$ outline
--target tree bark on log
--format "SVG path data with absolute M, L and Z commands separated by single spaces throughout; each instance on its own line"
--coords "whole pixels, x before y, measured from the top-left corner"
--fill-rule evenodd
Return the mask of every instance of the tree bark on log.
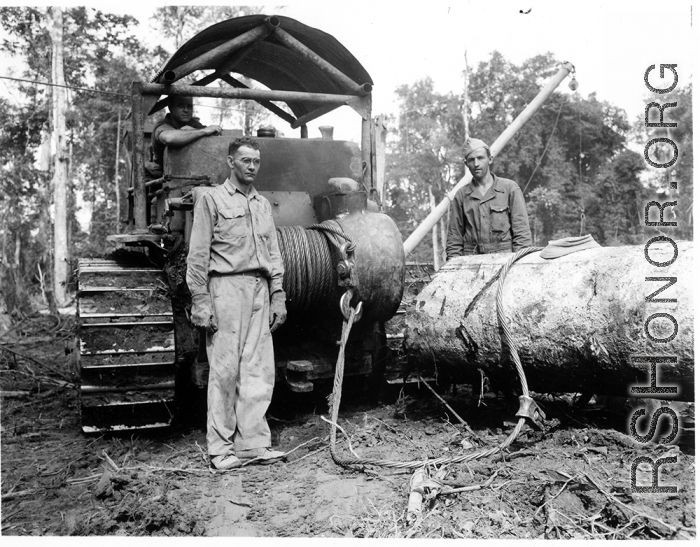
M 631 385 L 650 386 L 650 367 L 649 361 L 635 362 L 633 358 L 644 356 L 665 356 L 676 362 L 658 364 L 657 386 L 678 386 L 677 400 L 694 400 L 693 295 L 692 242 L 677 242 L 677 259 L 668 239 L 648 246 L 606 247 L 576 252 L 553 260 L 542 259 L 537 252 L 526 256 L 512 266 L 506 278 L 503 290 L 503 306 L 530 388 L 537 392 L 588 392 L 629 397 Z M 512 256 L 508 253 L 459 257 L 449 260 L 417 297 L 415 308 L 406 314 L 406 349 L 409 360 L 424 376 L 436 374 L 452 381 L 479 384 L 481 368 L 495 389 L 518 387 L 517 375 L 499 330 L 496 312 L 496 295 L 500 268 Z M 657 294 L 670 280 L 647 278 L 677 278 L 675 283 Z

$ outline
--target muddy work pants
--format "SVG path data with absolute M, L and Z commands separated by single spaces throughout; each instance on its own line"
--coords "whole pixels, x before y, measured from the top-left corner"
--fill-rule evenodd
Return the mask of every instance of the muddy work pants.
M 209 288 L 218 329 L 216 333 L 207 335 L 206 348 L 210 368 L 208 386 L 207 443 L 210 456 L 251 453 L 271 446 L 270 432 L 265 416 L 271 400 L 274 385 L 275 369 L 272 337 L 269 328 L 269 295 L 268 282 L 264 276 L 252 274 L 214 276 L 209 279 Z

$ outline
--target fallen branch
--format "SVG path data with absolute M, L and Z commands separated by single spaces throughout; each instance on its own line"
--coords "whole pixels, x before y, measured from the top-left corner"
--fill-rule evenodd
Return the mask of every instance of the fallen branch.
M 21 398 L 29 396 L 32 393 L 29 391 L 0 391 L 0 397 L 7 398 Z
M 106 452 L 107 451 L 103 450 L 102 455 L 109 466 L 117 473 L 121 471 L 120 467 L 116 465 L 116 464 L 110 457 Z
M 27 490 L 23 490 L 18 492 L 10 492 L 1 496 L 1 501 L 8 501 L 17 498 L 22 497 L 33 494 L 38 491 L 35 489 L 31 489 Z
M 247 502 L 243 501 L 236 501 L 232 499 L 226 498 L 228 499 L 226 500 L 235 505 L 244 506 L 242 507 L 252 508 L 252 503 Z
M 23 318 L 20 322 L 10 328 L 4 332 L 0 334 L 0 338 L 2 338 L 9 334 L 11 332 L 15 330 L 23 324 L 27 319 L 28 318 Z
M 418 378 L 443 404 L 457 419 L 467 432 L 473 436 L 476 436 L 475 432 L 471 429 L 465 420 L 459 416 L 456 412 L 419 374 Z
M 538 454 L 531 450 L 523 449 L 516 452 L 503 452 L 503 459 L 508 461 L 522 457 L 535 456 Z
M 73 479 L 69 479 L 66 481 L 68 484 L 73 486 L 85 483 L 91 482 L 98 479 L 102 476 L 102 472 L 97 474 L 91 475 L 86 477 L 82 477 Z
M 562 494 L 563 492 L 574 479 L 573 477 L 566 480 L 564 484 L 558 492 L 553 496 L 549 493 L 547 488 L 546 492 L 548 495 L 546 500 L 544 504 L 539 507 L 535 512 L 533 518 L 536 517 L 541 509 L 545 508 L 549 509 L 547 506 L 554 500 Z
M 150 472 L 168 472 L 185 473 L 196 474 L 209 471 L 209 469 L 196 469 L 174 468 L 158 467 L 149 465 L 140 466 L 128 467 L 121 469 L 124 470 L 137 470 L 142 471 L 146 470 Z
M 321 447 L 299 458 L 285 464 L 285 466 L 288 465 L 296 463 L 322 451 L 326 449 L 328 447 L 326 446 L 321 446 Z
M 407 434 L 396 429 L 391 426 L 380 419 L 376 417 L 372 417 L 381 423 L 389 429 L 395 433 L 403 436 L 412 444 L 418 448 L 420 448 Z
M 559 525 L 556 518 L 557 512 L 550 503 L 561 494 L 568 485 L 570 481 L 567 481 L 555 496 L 552 496 L 550 491 L 551 485 L 547 485 L 545 488 L 545 503 L 540 507 L 546 507 L 546 513 L 547 515 L 545 525 L 545 538 L 548 538 L 553 530 L 556 535 L 556 539 L 562 539 L 559 530 Z
M 450 494 L 463 492 L 474 491 L 489 487 L 498 475 L 499 471 L 497 470 L 484 482 L 478 485 L 473 485 L 455 488 L 444 489 L 439 492 L 438 491 L 438 495 L 445 494 Z
M 425 467 L 420 467 L 414 471 L 409 483 L 410 493 L 407 508 L 406 520 L 410 525 L 420 519 L 423 495 L 423 487 L 421 486 L 425 481 Z
M 284 452 L 284 456 L 287 456 L 295 451 L 300 448 L 315 441 L 321 440 L 317 437 L 315 437 L 305 442 L 300 444 L 296 447 L 289 451 L 285 453 Z
M 58 385 L 58 387 L 44 392 L 30 392 L 35 394 L 29 401 L 21 403 L 14 408 L 18 409 L 35 404 L 39 400 L 43 400 L 54 395 L 64 388 L 75 388 L 73 384 L 59 380 L 47 377 L 34 377 L 34 380 L 44 380 Z
M 72 379 L 54 368 L 39 360 L 25 354 L 18 352 L 15 350 L 11 349 L 4 344 L 0 344 L 0 349 L 28 360 L 45 368 L 49 370 L 58 376 L 70 383 Z
M 617 504 L 631 512 L 639 516 L 655 522 L 686 539 L 694 539 L 682 532 L 687 532 L 696 533 L 696 529 L 683 526 L 673 526 L 658 518 L 646 514 L 637 510 L 618 499 L 611 493 L 598 484 L 588 473 L 584 473 L 585 478 L 594 486 L 609 500 Z
M 199 450 L 205 463 L 209 465 L 209 458 L 207 452 L 200 446 L 196 440 L 195 439 L 195 444 L 196 446 Z
M 48 398 L 56 394 L 60 391 L 68 387 L 72 388 L 74 385 L 66 382 L 62 382 L 58 386 L 54 388 L 44 392 L 38 393 L 36 397 L 38 399 L 43 399 Z M 51 379 L 49 379 L 55 383 L 60 381 Z

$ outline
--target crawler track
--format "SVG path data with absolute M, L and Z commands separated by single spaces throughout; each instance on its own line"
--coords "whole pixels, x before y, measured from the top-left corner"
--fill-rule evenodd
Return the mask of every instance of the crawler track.
M 164 427 L 172 423 L 175 405 L 175 340 L 172 308 L 164 275 L 161 270 L 138 265 L 132 262 L 101 259 L 84 259 L 79 261 L 78 282 L 78 321 L 80 348 L 80 399 L 82 428 L 85 433 Z

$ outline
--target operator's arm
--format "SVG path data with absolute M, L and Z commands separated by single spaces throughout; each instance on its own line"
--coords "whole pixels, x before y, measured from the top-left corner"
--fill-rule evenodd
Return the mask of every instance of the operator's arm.
M 186 281 L 192 295 L 208 294 L 208 280 L 210 260 L 210 253 L 215 217 L 215 207 L 208 194 L 204 194 L 196 201 L 194 209 L 194 218 L 189 246 L 189 251 L 187 259 L 187 266 Z
M 509 195 L 509 205 L 511 217 L 512 239 L 512 250 L 514 252 L 532 245 L 532 241 L 527 212 L 527 208 L 523 194 L 519 187 L 516 184 Z
M 464 213 L 461 204 L 461 194 L 459 191 L 451 203 L 450 218 L 447 235 L 446 248 L 446 258 L 449 260 L 454 257 L 462 255 L 464 248 Z
M 165 129 L 159 132 L 156 136 L 161 143 L 167 146 L 179 147 L 190 143 L 204 136 L 215 135 L 221 134 L 222 130 L 220 126 L 212 125 L 200 129 L 196 129 L 186 126 L 180 129 Z

